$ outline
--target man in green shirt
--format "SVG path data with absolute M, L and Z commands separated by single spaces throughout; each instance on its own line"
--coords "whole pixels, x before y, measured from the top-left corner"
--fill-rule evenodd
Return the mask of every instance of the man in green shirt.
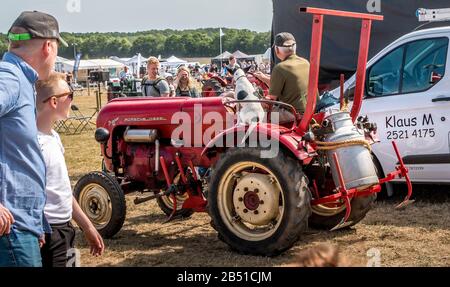
M 281 62 L 274 67 L 271 76 L 265 75 L 260 72 L 254 74 L 261 80 L 267 83 L 270 87 L 268 99 L 275 100 L 292 105 L 298 113 L 304 113 L 306 105 L 309 77 L 309 63 L 307 60 L 296 55 L 296 44 L 294 36 L 290 33 L 286 32 L 282 32 L 275 36 L 274 45 L 274 51 L 277 57 Z

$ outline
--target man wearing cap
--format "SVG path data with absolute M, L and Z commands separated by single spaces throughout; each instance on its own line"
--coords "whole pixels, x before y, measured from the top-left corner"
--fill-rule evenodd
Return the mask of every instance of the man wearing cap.
M 286 32 L 282 32 L 275 36 L 274 46 L 274 50 L 277 57 L 281 62 L 274 67 L 271 76 L 265 75 L 260 72 L 256 72 L 255 75 L 270 86 L 268 99 L 277 100 L 291 105 L 300 113 L 304 113 L 306 105 L 309 76 L 309 63 L 307 60 L 296 55 L 296 44 L 294 36 L 290 33 Z
M 15 21 L 8 32 L 9 49 L 0 63 L 0 266 L 21 266 L 34 267 L 42 265 L 39 245 L 44 231 L 51 232 L 43 214 L 45 199 L 45 165 L 37 139 L 35 91 L 34 84 L 39 79 L 44 80 L 48 78 L 54 67 L 59 44 L 68 45 L 60 37 L 57 20 L 52 16 L 36 11 L 31 12 L 23 12 Z

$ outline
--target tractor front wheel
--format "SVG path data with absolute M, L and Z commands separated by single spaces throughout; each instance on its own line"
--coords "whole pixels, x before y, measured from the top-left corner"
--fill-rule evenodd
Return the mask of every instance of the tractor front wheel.
M 241 253 L 254 255 L 275 256 L 291 247 L 299 238 L 302 232 L 306 230 L 311 212 L 310 204 L 311 196 L 308 186 L 308 181 L 299 162 L 280 151 L 279 155 L 274 158 L 261 158 L 261 148 L 230 148 L 221 156 L 213 170 L 209 186 L 208 205 L 208 211 L 212 219 L 211 225 L 219 232 L 219 237 L 233 249 Z
M 124 193 L 115 178 L 104 172 L 90 172 L 81 178 L 77 183 L 74 189 L 74 195 L 81 208 L 101 235 L 105 238 L 110 238 L 116 234 L 122 227 L 126 216 L 126 205 Z

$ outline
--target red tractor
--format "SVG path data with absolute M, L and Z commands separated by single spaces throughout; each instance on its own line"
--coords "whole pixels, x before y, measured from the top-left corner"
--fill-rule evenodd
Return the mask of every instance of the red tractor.
M 89 173 L 80 179 L 75 188 L 75 195 L 82 208 L 103 236 L 111 237 L 121 229 L 126 214 L 125 193 L 140 192 L 148 194 L 135 199 L 136 204 L 155 199 L 170 219 L 176 216 L 188 216 L 195 212 L 209 212 L 211 223 L 221 239 L 233 249 L 241 253 L 269 256 L 276 255 L 291 247 L 300 237 L 309 225 L 317 228 L 336 229 L 354 225 L 363 219 L 370 209 L 383 183 L 397 177 L 405 177 L 408 185 L 408 194 L 401 206 L 407 203 L 412 191 L 408 173 L 396 148 L 399 163 L 396 171 L 383 175 L 376 160 L 371 153 L 371 144 L 376 142 L 376 127 L 364 117 L 357 117 L 361 106 L 371 25 L 371 20 L 382 20 L 382 16 L 303 7 L 302 11 L 313 14 L 313 30 L 308 98 L 305 114 L 299 116 L 290 105 L 259 99 L 269 115 L 275 106 L 291 110 L 295 115 L 290 122 L 274 123 L 270 120 L 259 122 L 253 132 L 248 135 L 248 125 L 235 124 L 238 107 L 249 102 L 217 97 L 201 98 L 123 98 L 111 100 L 100 112 L 97 121 L 96 140 L 101 144 L 105 171 Z M 324 14 L 362 19 L 360 50 L 357 72 L 357 81 L 351 111 L 347 111 L 343 100 L 341 111 L 315 112 L 323 21 Z

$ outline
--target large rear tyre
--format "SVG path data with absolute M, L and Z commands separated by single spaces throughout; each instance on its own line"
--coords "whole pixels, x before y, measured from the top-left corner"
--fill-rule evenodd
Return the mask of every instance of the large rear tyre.
M 187 193 L 184 193 L 186 194 L 176 196 L 177 202 L 177 209 L 174 214 L 174 217 L 185 217 L 183 218 L 189 217 L 194 213 L 194 209 L 183 209 L 182 206 L 184 202 L 188 197 Z M 157 201 L 158 205 L 163 212 L 168 216 L 172 214 L 174 206 L 173 199 L 169 196 L 164 196 L 157 198 Z M 180 179 L 180 175 L 177 175 L 174 179 L 174 183 L 176 184 L 178 183 Z
M 103 172 L 90 172 L 81 178 L 77 183 L 74 189 L 74 195 L 81 208 L 101 235 L 105 238 L 110 238 L 116 234 L 122 228 L 126 215 L 126 205 L 124 193 L 115 178 Z
M 213 170 L 209 186 L 208 211 L 212 219 L 211 225 L 219 232 L 219 238 L 235 250 L 241 253 L 254 255 L 273 256 L 277 255 L 291 247 L 307 228 L 311 209 L 310 204 L 311 196 L 308 186 L 308 181 L 299 162 L 281 152 L 274 158 L 261 158 L 261 148 L 230 148 L 222 155 Z
M 336 206 L 332 206 L 318 205 L 312 207 L 312 214 L 309 219 L 309 223 L 311 227 L 321 229 L 325 229 L 329 230 L 338 225 L 345 216 L 346 209 L 344 204 Z M 377 195 L 373 194 L 368 196 L 362 197 L 356 197 L 351 200 L 351 212 L 349 217 L 347 221 L 349 223 L 343 228 L 348 228 L 358 223 L 365 217 L 368 212 L 372 207 Z

